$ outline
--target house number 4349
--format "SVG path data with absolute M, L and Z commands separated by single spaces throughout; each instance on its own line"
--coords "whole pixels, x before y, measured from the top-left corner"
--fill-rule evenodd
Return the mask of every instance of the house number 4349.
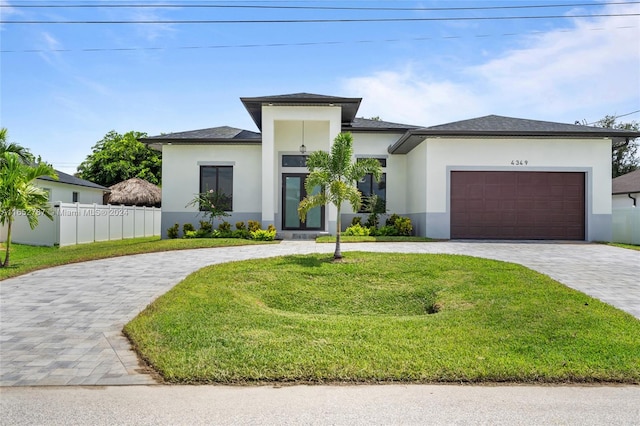
M 525 166 L 528 165 L 528 160 L 512 160 L 511 163 L 511 165 L 521 166 Z

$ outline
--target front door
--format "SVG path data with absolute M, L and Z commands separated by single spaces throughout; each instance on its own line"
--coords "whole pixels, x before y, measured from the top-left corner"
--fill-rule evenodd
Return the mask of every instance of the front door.
M 283 215 L 282 224 L 282 228 L 286 230 L 324 230 L 324 207 L 317 207 L 310 210 L 307 214 L 305 223 L 301 222 L 298 215 L 298 207 L 301 200 L 305 198 L 307 194 L 304 185 L 307 174 L 301 173 L 282 174 L 283 183 L 282 202 L 282 209 Z

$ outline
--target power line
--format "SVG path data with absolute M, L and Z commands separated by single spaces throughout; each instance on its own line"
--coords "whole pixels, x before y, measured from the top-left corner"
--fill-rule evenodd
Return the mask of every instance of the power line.
M 506 37 L 526 34 L 528 35 L 543 34 L 543 31 L 532 31 L 524 33 L 482 34 L 478 34 L 470 36 L 460 36 L 456 35 L 435 37 L 426 36 L 406 39 L 390 39 L 343 41 L 329 41 L 286 43 L 244 44 L 228 45 L 212 45 L 165 47 L 133 47 L 111 48 L 91 48 L 69 49 L 34 49 L 12 50 L 0 50 L 0 53 L 45 53 L 50 52 L 54 53 L 75 52 L 98 52 L 121 51 L 153 51 L 176 50 L 191 50 L 210 49 L 251 48 L 297 47 L 308 46 L 360 44 L 387 43 L 413 41 L 427 41 L 441 39 L 451 40 L 451 39 L 474 38 L 497 37 Z M 615 29 L 636 29 L 640 27 L 634 26 L 622 26 L 609 29 L 603 28 L 589 28 L 588 31 L 599 31 Z M 571 32 L 571 30 L 557 30 L 557 32 Z
M 0 5 L 0 7 L 25 8 L 225 8 L 248 9 L 275 9 L 298 10 L 331 10 L 374 11 L 454 11 L 477 10 L 498 10 L 521 9 L 548 8 L 575 7 L 595 7 L 611 5 L 617 5 L 636 4 L 640 3 L 639 1 L 630 1 L 628 2 L 606 2 L 528 5 L 492 6 L 462 7 L 375 7 L 320 6 L 298 6 L 266 5 L 231 4 L 198 4 L 190 3 L 186 4 L 174 3 L 142 4 L 138 3 L 122 4 L 24 4 Z
M 316 23 L 352 23 L 375 22 L 415 22 L 438 21 L 472 21 L 505 20 L 550 19 L 564 19 L 583 18 L 606 17 L 625 17 L 640 16 L 640 13 L 621 13 L 619 14 L 593 14 L 571 15 L 549 15 L 527 16 L 512 16 L 500 17 L 496 16 L 488 17 L 440 17 L 418 18 L 353 18 L 331 19 L 286 19 L 264 20 L 133 20 L 129 21 L 119 20 L 107 20 L 103 21 L 83 20 L 53 21 L 25 20 L 0 21 L 0 24 L 116 24 L 261 24 Z

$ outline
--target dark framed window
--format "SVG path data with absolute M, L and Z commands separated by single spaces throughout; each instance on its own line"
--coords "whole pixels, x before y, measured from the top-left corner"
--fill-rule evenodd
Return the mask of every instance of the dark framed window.
M 363 199 L 363 203 L 359 212 L 364 212 L 365 206 L 364 199 L 373 195 L 378 196 L 378 205 L 380 209 L 384 210 L 386 205 L 386 173 L 383 173 L 379 181 L 375 179 L 372 174 L 368 174 L 357 184 L 358 190 L 362 193 Z
M 282 167 L 306 167 L 307 155 L 282 155 Z
M 233 166 L 200 166 L 200 193 L 212 192 L 217 194 L 218 202 L 222 204 L 225 211 L 232 211 L 233 189 Z M 204 210 L 201 206 L 199 210 Z
M 73 191 L 72 194 L 72 201 L 73 203 L 77 203 L 79 198 L 79 193 L 75 191 Z

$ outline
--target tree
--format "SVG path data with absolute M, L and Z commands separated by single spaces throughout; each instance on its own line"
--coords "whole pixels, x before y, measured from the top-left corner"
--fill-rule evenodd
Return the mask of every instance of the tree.
M 32 230 L 38 225 L 38 216 L 43 215 L 50 219 L 54 219 L 48 200 L 48 193 L 32 183 L 38 177 L 47 176 L 57 179 L 57 175 L 53 167 L 38 160 L 28 164 L 24 163 L 18 153 L 12 152 L 2 152 L 0 156 L 0 224 L 7 225 L 7 235 L 4 261 L 0 262 L 0 267 L 8 267 L 10 260 L 11 236 L 12 226 L 16 214 L 25 214 Z
M 34 160 L 33 156 L 28 149 L 16 143 L 10 143 L 7 141 L 8 137 L 8 130 L 5 128 L 0 128 L 0 165 L 4 162 L 3 158 L 1 157 L 3 153 L 7 152 L 11 152 L 17 154 L 21 161 L 26 164 L 31 162 Z
M 150 148 L 138 141 L 139 138 L 147 137 L 145 133 L 131 131 L 123 135 L 111 130 L 104 138 L 93 146 L 92 152 L 78 167 L 77 177 L 108 187 L 133 177 L 142 178 L 158 186 L 161 182 L 161 153 Z
M 623 140 L 612 142 L 612 178 L 634 171 L 640 167 L 640 160 L 637 156 L 638 148 L 637 140 Z M 640 131 L 640 123 L 634 121 L 627 123 L 616 123 L 617 117 L 608 115 L 594 124 L 599 127 L 626 130 Z
M 362 196 L 357 187 L 357 182 L 367 174 L 372 173 L 376 180 L 380 179 L 382 172 L 379 160 L 372 158 L 360 159 L 360 161 L 352 162 L 353 148 L 353 139 L 351 133 L 340 133 L 334 140 L 330 153 L 319 151 L 312 152 L 307 158 L 307 167 L 310 172 L 305 181 L 305 188 L 308 194 L 299 204 L 298 212 L 300 219 L 304 222 L 308 211 L 315 207 L 323 206 L 329 202 L 335 205 L 337 209 L 337 219 L 336 246 L 333 259 L 342 259 L 340 244 L 341 226 L 341 213 L 342 203 L 349 201 L 354 211 L 358 211 L 362 201 Z M 323 188 L 314 195 L 315 188 Z

